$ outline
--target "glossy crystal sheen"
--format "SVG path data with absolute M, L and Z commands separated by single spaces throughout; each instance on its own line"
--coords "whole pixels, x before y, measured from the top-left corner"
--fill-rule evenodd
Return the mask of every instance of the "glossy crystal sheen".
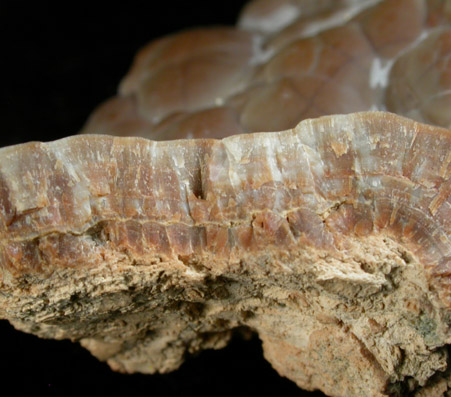
M 267 131 L 279 131 L 295 127 L 301 120 L 328 115 L 372 110 L 389 111 L 423 122 L 448 128 L 451 126 L 450 66 L 451 2 L 439 0 L 292 1 L 254 0 L 245 7 L 236 27 L 188 30 L 151 42 L 138 53 L 129 72 L 120 84 L 117 96 L 108 100 L 92 113 L 82 132 L 146 137 L 155 140 L 167 140 L 185 138 L 222 138 L 233 134 Z
M 50 234 L 70 234 L 76 237 L 104 221 L 119 246 L 128 238 L 131 245 L 141 251 L 163 252 L 170 257 L 198 254 L 205 250 L 231 257 L 243 244 L 252 250 L 259 250 L 268 244 L 297 244 L 292 228 L 304 230 L 306 244 L 333 250 L 340 246 L 341 234 L 364 235 L 381 233 L 393 236 L 411 249 L 432 272 L 446 277 L 451 251 L 449 238 L 450 200 L 450 131 L 416 123 L 392 114 L 372 112 L 346 116 L 336 116 L 304 121 L 294 129 L 278 133 L 260 133 L 234 136 L 220 140 L 184 140 L 169 142 L 155 142 L 137 138 L 116 138 L 105 136 L 72 137 L 50 143 L 33 143 L 1 149 L 1 192 L 4 266 L 20 273 L 54 266 L 31 252 L 29 241 Z M 261 226 L 264 238 L 246 237 L 246 229 L 252 222 Z M 445 305 L 450 306 L 449 289 L 442 290 Z M 335 208 L 339 208 L 331 219 L 327 215 Z M 124 237 L 135 233 L 137 237 Z

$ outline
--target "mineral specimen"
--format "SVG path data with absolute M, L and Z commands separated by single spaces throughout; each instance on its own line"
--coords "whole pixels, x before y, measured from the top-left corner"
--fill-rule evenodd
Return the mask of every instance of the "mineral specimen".
M 254 0 L 244 10 L 236 28 L 210 28 L 181 32 L 151 43 L 139 53 L 129 73 L 120 84 L 119 93 L 96 110 L 79 135 L 48 143 L 34 142 L 0 149 L 0 318 L 8 319 L 17 329 L 43 337 L 77 341 L 114 370 L 129 373 L 167 372 L 179 368 L 187 353 L 225 346 L 236 330 L 256 332 L 263 343 L 264 355 L 278 372 L 306 390 L 319 389 L 330 396 L 441 396 L 451 391 L 450 343 L 451 301 L 451 130 L 450 28 L 451 2 L 438 0 Z M 420 121 L 385 112 L 357 112 L 365 110 L 388 110 Z
M 370 112 L 344 116 L 334 116 L 301 122 L 295 129 L 282 132 L 237 135 L 220 140 L 183 140 L 164 142 L 106 136 L 76 136 L 49 143 L 31 143 L 0 149 L 1 218 L 0 317 L 6 318 L 18 329 L 44 337 L 75 339 L 117 371 L 153 373 L 175 370 L 181 363 L 185 353 L 225 346 L 235 328 L 244 326 L 258 333 L 263 342 L 265 356 L 279 372 L 307 390 L 319 389 L 333 396 L 388 395 L 449 383 L 448 352 L 450 341 L 451 277 L 450 210 L 451 131 L 421 124 L 387 113 Z

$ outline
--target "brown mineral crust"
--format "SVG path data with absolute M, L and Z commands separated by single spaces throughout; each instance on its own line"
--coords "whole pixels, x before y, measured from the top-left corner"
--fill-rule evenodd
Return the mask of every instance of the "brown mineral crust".
M 189 30 L 179 35 L 169 36 L 156 43 L 152 43 L 141 51 L 132 69 L 122 82 L 119 90 L 122 95 L 137 95 L 139 113 L 152 122 L 159 121 L 171 113 L 182 110 L 191 111 L 202 109 L 214 102 L 216 98 L 230 95 L 237 91 L 244 82 L 249 61 L 252 55 L 252 37 L 250 33 L 229 28 Z
M 350 109 L 360 111 L 370 109 L 377 100 L 377 94 L 368 87 L 369 71 L 374 56 L 370 45 L 356 25 L 349 25 L 328 30 L 312 38 L 298 40 L 282 49 L 266 63 L 255 77 L 255 81 L 262 85 L 260 91 L 250 91 L 243 107 L 238 109 L 241 113 L 241 122 L 248 131 L 262 131 L 270 129 L 291 128 L 300 120 L 335 113 L 345 113 Z
M 82 132 L 145 137 L 156 140 L 198 137 L 220 138 L 237 133 L 276 131 L 293 128 L 303 119 L 369 110 L 388 110 L 424 122 L 449 128 L 449 46 L 446 37 L 451 21 L 451 9 L 448 1 L 432 0 L 304 1 L 254 0 L 244 8 L 236 28 L 214 28 L 185 31 L 154 41 L 139 52 L 130 70 L 121 83 L 117 97 L 100 106 L 89 119 Z M 193 126 L 208 116 L 208 121 L 198 134 Z
M 359 21 L 366 36 L 380 56 L 388 58 L 395 56 L 409 44 L 413 42 L 421 33 L 424 28 L 426 9 L 425 1 L 421 0 L 397 0 L 393 1 L 383 1 L 378 4 L 358 17 Z
M 390 83 L 387 90 L 387 108 L 391 111 L 404 114 L 416 119 L 433 124 L 438 124 L 451 127 L 451 28 L 436 31 L 413 50 L 400 57 L 393 66 L 391 73 Z
M 442 25 L 451 24 L 451 4 L 449 1 L 437 0 L 427 0 L 426 2 L 428 10 L 427 19 L 426 23 L 428 27 L 434 27 Z
M 315 21 L 320 17 L 335 15 L 335 13 L 357 6 L 358 7 L 362 5 L 365 7 L 377 3 L 377 0 L 362 1 L 360 0 L 319 0 L 314 2 L 307 0 L 252 0 L 244 8 L 239 19 L 238 26 L 247 30 L 260 32 L 266 34 L 276 33 L 285 27 L 293 25 L 298 21 L 307 24 L 311 21 Z
M 16 328 L 45 337 L 76 340 L 117 371 L 150 373 L 171 371 L 181 365 L 185 352 L 225 346 L 234 328 L 247 326 L 259 334 L 264 343 L 265 355 L 279 372 L 307 390 L 320 389 L 333 396 L 386 395 L 425 388 L 448 367 L 451 310 L 450 213 L 451 132 L 386 113 L 373 112 L 305 120 L 291 131 L 237 135 L 220 140 L 183 140 L 167 142 L 105 136 L 76 136 L 49 143 L 32 143 L 0 149 L 0 200 L 1 218 L 0 317 L 9 319 Z
M 245 131 L 240 124 L 239 116 L 233 108 L 224 106 L 216 107 L 196 112 L 192 114 L 188 113 L 178 113 L 169 117 L 155 128 L 154 132 L 155 140 L 170 140 L 179 138 L 179 131 L 182 130 L 186 132 L 186 138 L 210 138 L 219 139 L 236 134 L 244 133 Z M 221 129 L 216 127 L 221 124 Z
M 138 113 L 136 102 L 136 98 L 132 96 L 116 96 L 102 103 L 90 117 L 89 122 L 89 128 L 99 134 L 110 134 L 113 130 L 116 136 L 150 136 L 155 133 L 154 128 L 145 118 Z

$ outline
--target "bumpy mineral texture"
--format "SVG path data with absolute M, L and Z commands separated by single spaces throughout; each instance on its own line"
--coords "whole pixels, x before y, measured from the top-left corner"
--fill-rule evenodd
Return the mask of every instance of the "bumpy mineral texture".
M 254 0 L 244 9 L 236 28 L 210 28 L 182 32 L 153 42 L 139 52 L 129 72 L 120 85 L 118 95 L 101 105 L 88 120 L 82 132 L 146 137 L 155 140 L 210 137 L 219 138 L 240 133 L 283 130 L 294 127 L 303 119 L 332 114 L 339 114 L 370 110 L 388 110 L 423 122 L 451 128 L 451 0 Z
M 332 396 L 394 396 L 414 392 L 419 396 L 438 396 L 450 389 L 451 251 L 450 237 L 451 219 L 451 132 L 380 111 L 307 120 L 284 132 L 235 135 L 221 140 L 184 140 L 157 142 L 139 138 L 79 135 L 48 143 L 31 143 L 0 149 L 0 318 L 7 318 L 17 329 L 47 338 L 76 340 L 116 371 L 149 373 L 171 371 L 180 366 L 186 353 L 225 346 L 235 329 L 247 328 L 257 333 L 263 342 L 264 354 L 278 372 L 308 390 L 319 389 Z

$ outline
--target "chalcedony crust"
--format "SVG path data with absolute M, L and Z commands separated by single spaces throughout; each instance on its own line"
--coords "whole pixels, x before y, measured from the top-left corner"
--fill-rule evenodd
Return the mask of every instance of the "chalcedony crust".
M 83 134 L 48 143 L 34 142 L 0 149 L 0 318 L 8 319 L 16 328 L 44 337 L 76 340 L 117 371 L 150 373 L 176 370 L 187 352 L 225 346 L 234 329 L 245 327 L 259 333 L 266 357 L 279 372 L 307 390 L 319 389 L 332 396 L 399 395 L 409 392 L 430 393 L 449 388 L 449 356 L 451 307 L 450 182 L 451 164 L 451 132 L 384 112 L 368 112 L 302 121 L 296 128 L 282 132 L 235 135 L 221 140 L 183 140 L 156 142 L 143 139 Z

